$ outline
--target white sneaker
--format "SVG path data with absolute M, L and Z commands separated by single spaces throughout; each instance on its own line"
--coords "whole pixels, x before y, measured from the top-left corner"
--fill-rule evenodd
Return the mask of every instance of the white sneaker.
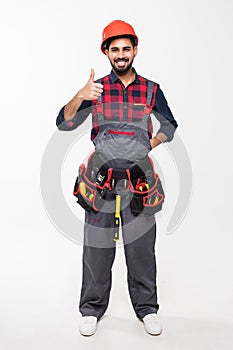
M 162 326 L 157 314 L 155 313 L 150 313 L 152 314 L 147 314 L 143 319 L 144 325 L 146 332 L 153 335 L 157 335 L 161 334 L 162 330 Z
M 93 316 L 83 316 L 80 323 L 79 328 L 79 330 L 81 334 L 86 336 L 90 336 L 94 334 L 97 328 L 97 317 Z

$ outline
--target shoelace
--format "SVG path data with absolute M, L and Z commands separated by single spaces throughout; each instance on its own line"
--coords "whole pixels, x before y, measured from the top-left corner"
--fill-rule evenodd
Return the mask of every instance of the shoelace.
M 153 323 L 154 321 L 158 321 L 158 319 L 157 315 L 150 315 L 147 319 L 148 322 Z
M 94 320 L 92 319 L 87 318 L 89 319 L 84 319 L 84 323 L 94 323 Z

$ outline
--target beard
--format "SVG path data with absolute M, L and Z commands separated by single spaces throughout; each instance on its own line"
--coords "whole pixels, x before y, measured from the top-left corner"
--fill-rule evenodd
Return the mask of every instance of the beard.
M 128 72 L 131 68 L 134 60 L 132 58 L 132 60 L 127 66 L 123 67 L 118 67 L 116 66 L 117 62 L 129 62 L 129 60 L 127 59 L 118 59 L 113 61 L 115 62 L 113 63 L 110 61 L 112 67 L 115 72 L 119 75 L 123 75 Z

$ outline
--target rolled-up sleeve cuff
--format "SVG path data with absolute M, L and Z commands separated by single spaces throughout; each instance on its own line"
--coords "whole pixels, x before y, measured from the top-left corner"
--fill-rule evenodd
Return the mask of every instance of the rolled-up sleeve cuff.
M 176 129 L 178 125 L 176 124 L 175 126 L 170 123 L 167 124 L 169 125 L 164 125 L 160 127 L 160 128 L 156 134 L 157 136 L 160 133 L 166 134 L 167 138 L 164 142 L 168 142 L 172 141 L 173 137 L 174 139 L 174 134 Z
M 91 101 L 83 101 L 82 105 L 80 107 L 74 116 L 71 120 L 67 121 L 64 118 L 64 110 L 65 106 L 62 107 L 58 115 L 56 120 L 56 124 L 59 130 L 67 131 L 72 130 L 76 128 L 83 123 L 91 112 Z
M 59 113 L 56 120 L 56 124 L 58 128 L 58 129 L 62 130 L 66 130 L 73 126 L 74 122 L 72 120 L 68 121 L 67 122 L 64 118 L 64 110 L 65 106 L 63 106 L 59 112 Z
M 56 120 L 56 124 L 59 130 L 67 131 L 72 130 L 76 127 L 78 126 L 76 125 L 75 124 L 75 119 L 77 118 L 76 115 L 71 120 L 67 121 L 64 118 L 64 110 L 65 106 L 63 106 L 58 115 Z

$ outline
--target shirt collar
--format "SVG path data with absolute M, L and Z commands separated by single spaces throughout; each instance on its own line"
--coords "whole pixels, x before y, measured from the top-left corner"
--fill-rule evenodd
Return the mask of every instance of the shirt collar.
M 115 83 L 120 80 L 116 75 L 113 70 L 111 70 L 110 77 L 111 83 Z M 135 69 L 133 67 L 133 69 L 135 73 L 135 79 L 133 83 L 138 84 L 140 84 L 139 77 Z

